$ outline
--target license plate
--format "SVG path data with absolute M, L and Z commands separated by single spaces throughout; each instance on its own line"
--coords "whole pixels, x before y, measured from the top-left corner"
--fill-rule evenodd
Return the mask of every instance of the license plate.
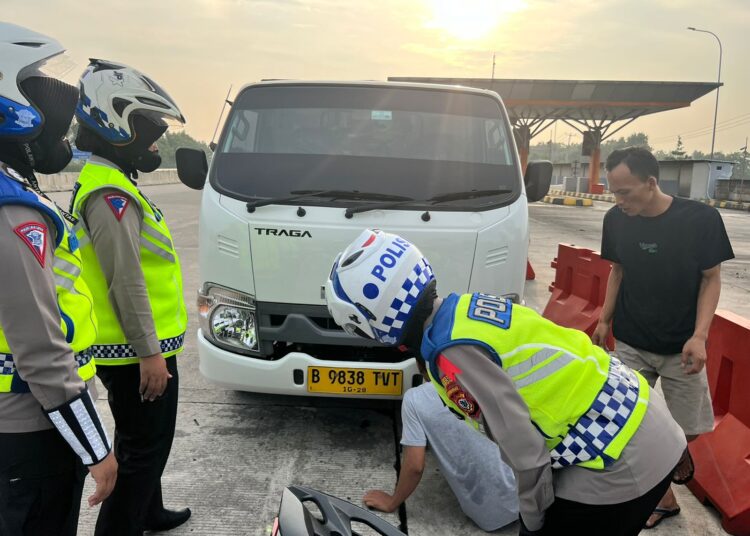
M 308 367 L 307 386 L 309 392 L 348 395 L 385 395 L 398 396 L 402 394 L 403 374 L 401 370 L 362 369 L 323 367 Z

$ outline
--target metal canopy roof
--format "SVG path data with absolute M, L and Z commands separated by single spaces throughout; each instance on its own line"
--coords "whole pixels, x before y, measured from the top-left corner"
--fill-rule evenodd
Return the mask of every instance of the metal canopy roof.
M 691 82 L 612 81 L 510 79 L 463 78 L 398 77 L 389 77 L 388 81 L 415 82 L 465 86 L 493 90 L 501 96 L 512 120 L 534 120 L 559 119 L 580 122 L 609 122 L 632 119 L 653 113 L 690 106 L 693 101 L 705 95 L 718 87 L 719 83 Z

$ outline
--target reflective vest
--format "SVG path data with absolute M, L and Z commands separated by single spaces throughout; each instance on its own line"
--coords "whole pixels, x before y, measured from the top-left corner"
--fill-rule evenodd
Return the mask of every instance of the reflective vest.
M 520 395 L 528 407 L 532 423 L 543 436 L 550 453 L 552 468 L 560 468 L 574 464 L 600 470 L 617 459 L 640 425 L 648 405 L 649 387 L 645 379 L 593 344 L 585 333 L 559 326 L 545 319 L 532 310 L 502 298 L 477 293 L 458 296 L 454 294 L 445 299 L 424 335 L 421 352 L 425 359 L 429 375 L 439 394 L 448 407 L 461 415 L 476 428 L 480 425 L 460 405 L 453 402 L 446 392 L 447 376 L 442 375 L 435 361 L 443 350 L 454 345 L 478 345 L 511 377 Z
M 80 244 L 84 266 L 84 278 L 94 294 L 94 308 L 99 324 L 99 332 L 92 350 L 99 366 L 136 364 L 139 357 L 126 339 L 117 316 L 108 297 L 109 284 L 105 278 L 90 239 L 90 234 L 82 214 L 83 207 L 91 194 L 101 189 L 118 190 L 126 194 L 127 198 L 137 200 L 141 206 L 143 217 L 140 236 L 140 260 L 154 322 L 162 353 L 165 358 L 173 356 L 182 351 L 187 322 L 187 314 L 184 302 L 180 264 L 170 233 L 162 214 L 119 169 L 89 162 L 84 167 L 74 188 L 71 210 L 80 222 L 76 227 L 76 235 Z
M 40 196 L 24 184 L 20 175 L 3 165 L 0 169 L 0 206 L 9 205 L 20 205 L 29 207 L 45 215 L 55 226 L 55 242 L 49 246 L 54 247 L 52 264 L 62 331 L 74 353 L 80 377 L 86 382 L 95 375 L 96 368 L 89 348 L 96 338 L 97 326 L 92 306 L 93 296 L 81 275 L 82 261 L 75 236 L 69 232 L 67 223 L 54 203 Z M 10 346 L 0 325 L 0 393 L 24 393 L 29 392 L 28 384 L 18 375 Z M 13 285 L 12 281 L 2 283 Z

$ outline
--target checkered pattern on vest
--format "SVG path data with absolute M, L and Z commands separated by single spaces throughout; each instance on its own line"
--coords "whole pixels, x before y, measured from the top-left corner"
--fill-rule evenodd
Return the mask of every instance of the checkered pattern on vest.
M 636 405 L 639 394 L 639 381 L 635 374 L 618 360 L 612 357 L 608 378 L 597 397 L 590 408 L 569 431 L 563 440 L 550 452 L 553 468 L 560 468 L 591 460 L 601 456 L 606 467 L 614 461 L 603 453 L 605 449 L 626 423 Z
M 94 358 L 98 361 L 105 361 L 108 359 L 133 358 L 138 357 L 133 347 L 129 344 L 115 344 L 111 345 L 94 345 L 89 349 L 92 353 Z M 159 341 L 161 353 L 166 353 L 178 350 L 183 346 L 184 340 L 184 333 L 179 336 Z
M 15 393 L 29 393 L 30 389 L 27 382 L 21 379 L 17 371 L 12 354 L 6 354 L 0 353 L 0 375 L 14 376 L 10 392 Z M 83 367 L 91 361 L 92 356 L 90 349 L 74 355 L 75 360 L 78 368 Z
M 15 371 L 15 366 L 12 354 L 0 354 L 0 374 L 5 375 L 12 375 Z
M 16 368 L 12 354 L 0 354 L 0 374 L 5 375 L 11 375 L 15 374 Z M 82 352 L 74 355 L 77 365 L 79 368 L 87 364 L 91 361 L 92 357 L 90 350 L 86 350 Z
M 93 357 L 92 353 L 90 349 L 87 349 L 82 352 L 75 354 L 75 359 L 79 368 L 85 366 L 91 361 Z

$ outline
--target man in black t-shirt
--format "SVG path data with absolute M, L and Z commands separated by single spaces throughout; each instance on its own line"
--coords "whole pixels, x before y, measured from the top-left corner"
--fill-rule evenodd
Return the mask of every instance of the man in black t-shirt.
M 607 158 L 609 189 L 615 194 L 616 204 L 604 217 L 601 257 L 612 262 L 605 301 L 599 323 L 592 337 L 594 343 L 603 345 L 612 323 L 617 355 L 625 364 L 641 372 L 653 387 L 659 376 L 668 408 L 690 441 L 713 428 L 713 414 L 705 369 L 707 335 L 721 291 L 720 265 L 734 256 L 721 216 L 716 209 L 695 201 L 673 197 L 662 192 L 658 184 L 659 167 L 656 158 L 645 148 L 631 147 L 615 151 Z M 644 528 L 653 528 L 665 518 L 680 513 L 673 491 L 669 489 Z M 673 481 L 683 483 L 692 476 L 692 461 L 688 457 L 680 461 Z

